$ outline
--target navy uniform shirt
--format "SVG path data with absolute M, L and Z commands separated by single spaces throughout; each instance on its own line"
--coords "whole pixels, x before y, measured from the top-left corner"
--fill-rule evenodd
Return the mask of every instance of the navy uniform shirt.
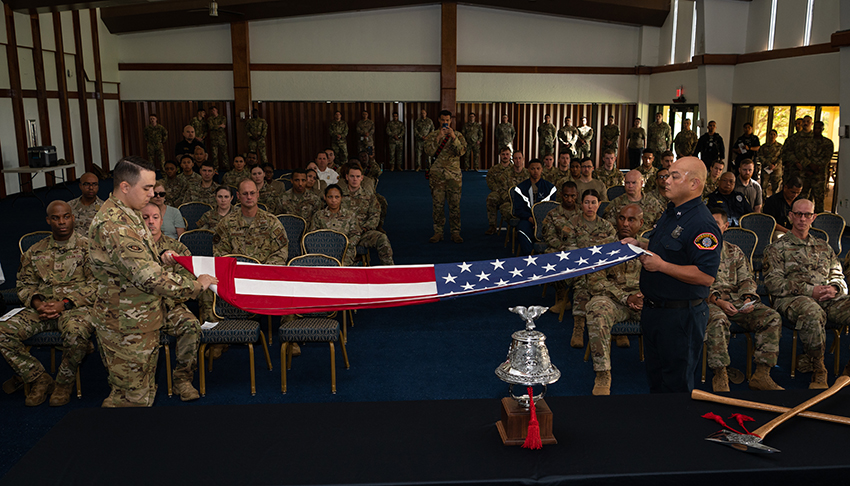
M 649 240 L 648 250 L 656 254 L 667 262 L 679 265 L 696 265 L 700 271 L 712 277 L 716 277 L 720 261 L 721 245 L 721 234 L 716 222 L 708 209 L 699 196 L 676 207 L 671 201 L 654 228 L 647 236 Z M 650 272 L 643 268 L 640 277 L 640 290 L 649 299 L 656 302 L 671 300 L 691 300 L 709 297 L 709 286 L 688 284 L 660 272 Z

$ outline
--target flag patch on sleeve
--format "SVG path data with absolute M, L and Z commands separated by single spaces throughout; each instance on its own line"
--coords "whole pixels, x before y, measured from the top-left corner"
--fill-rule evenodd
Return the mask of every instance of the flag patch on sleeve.
M 709 232 L 698 235 L 694 241 L 694 243 L 698 249 L 703 250 L 714 250 L 718 245 L 718 240 L 716 236 Z

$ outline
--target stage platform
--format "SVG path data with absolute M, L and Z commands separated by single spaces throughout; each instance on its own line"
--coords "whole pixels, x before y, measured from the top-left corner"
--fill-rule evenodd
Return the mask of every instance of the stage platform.
M 87 409 L 70 412 L 2 479 L 1 484 L 51 485 L 56 484 L 113 485 L 189 485 L 494 484 L 621 484 L 638 485 L 723 484 L 787 484 L 799 481 L 811 484 L 829 480 L 845 485 L 850 473 L 850 427 L 797 417 L 775 429 L 764 442 L 783 451 L 778 454 L 747 454 L 703 439 L 721 427 L 700 416 L 711 411 L 726 418 L 736 412 L 755 417 L 751 431 L 777 415 L 692 400 L 685 394 L 596 397 L 554 397 L 546 400 L 554 414 L 554 433 L 559 443 L 537 451 L 502 446 L 495 424 L 500 415 L 499 398 L 469 400 L 173 407 L 117 410 Z M 817 393 L 808 391 L 732 393 L 735 397 L 793 407 Z M 815 409 L 825 413 L 850 415 L 850 390 L 844 390 Z

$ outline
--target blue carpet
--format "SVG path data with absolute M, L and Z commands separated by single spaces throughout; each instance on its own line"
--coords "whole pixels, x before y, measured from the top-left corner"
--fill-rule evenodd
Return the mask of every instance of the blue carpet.
M 410 307 L 358 311 L 347 347 L 352 368 L 344 370 L 341 353 L 337 345 L 337 395 L 331 394 L 328 345 L 302 344 L 303 356 L 295 358 L 288 374 L 289 393 L 280 393 L 280 344 L 276 336 L 270 351 L 274 371 L 267 371 L 261 349 L 256 349 L 257 396 L 250 396 L 247 347 L 232 347 L 214 366 L 214 371 L 207 375 L 207 396 L 190 404 L 165 395 L 164 354 L 160 353 L 158 406 L 198 406 L 225 404 L 345 402 L 492 398 L 494 402 L 506 395 L 509 388 L 494 375 L 495 367 L 504 360 L 511 341 L 511 333 L 524 327 L 520 318 L 506 310 L 510 306 L 551 305 L 555 297 L 551 287 L 544 298 L 539 286 Z M 390 203 L 385 227 L 390 237 L 398 264 L 464 261 L 510 256 L 510 250 L 503 247 L 504 236 L 483 236 L 487 228 L 485 202 L 488 193 L 483 172 L 464 172 L 462 215 L 464 244 L 427 242 L 432 233 L 430 191 L 423 173 L 396 172 L 383 175 L 378 189 Z M 0 396 L 0 472 L 1 476 L 71 409 L 98 407 L 107 394 L 106 373 L 96 353 L 86 358 L 81 370 L 83 397 L 61 408 L 25 407 L 22 393 Z M 583 350 L 569 348 L 573 319 L 566 315 L 562 323 L 550 312 L 538 320 L 538 329 L 545 333 L 553 363 L 562 371 L 562 379 L 548 388 L 552 396 L 590 395 L 594 374 L 591 364 L 583 361 Z M 8 279 L 4 287 L 12 286 L 19 263 L 18 238 L 28 232 L 48 228 L 44 219 L 44 209 L 36 198 L 22 198 L 14 202 L 0 201 L 4 231 L 0 236 L 0 261 Z M 638 357 L 638 338 L 632 338 L 630 349 L 612 349 L 613 394 L 639 394 L 648 392 L 644 368 Z M 802 374 L 790 380 L 791 332 L 783 332 L 779 365 L 772 374 L 779 384 L 790 389 L 807 388 L 810 375 Z M 745 370 L 745 338 L 731 340 L 732 365 Z M 46 199 L 71 198 L 67 189 L 51 190 Z M 11 368 L 0 359 L 0 382 L 12 376 Z M 32 350 L 43 363 L 49 363 L 49 350 Z M 108 196 L 112 181 L 103 181 L 100 190 L 101 199 Z M 746 383 L 732 386 L 733 391 L 746 389 Z M 827 355 L 827 366 L 832 374 L 832 355 Z M 700 388 L 710 390 L 710 378 Z M 76 185 L 70 189 L 79 196 Z

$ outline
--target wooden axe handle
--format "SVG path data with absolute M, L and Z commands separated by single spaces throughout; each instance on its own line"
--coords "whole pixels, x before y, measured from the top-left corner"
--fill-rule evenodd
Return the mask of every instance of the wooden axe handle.
M 696 389 L 692 390 L 692 399 L 719 403 L 734 406 L 772 412 L 781 413 L 787 412 L 791 408 L 768 404 L 737 399 L 713 394 Z M 798 416 L 814 419 L 848 425 L 850 425 L 850 417 L 839 416 L 815 412 L 803 411 Z
M 839 376 L 831 387 L 816 396 L 797 406 L 777 417 L 761 427 L 752 432 L 753 434 L 763 438 L 776 427 L 803 411 L 813 406 L 838 392 L 850 382 L 850 377 L 846 376 Z

